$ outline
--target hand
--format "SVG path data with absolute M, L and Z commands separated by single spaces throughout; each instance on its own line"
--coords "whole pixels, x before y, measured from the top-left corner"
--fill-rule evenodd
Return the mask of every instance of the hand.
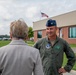
M 58 72 L 61 74 L 64 73 L 66 73 L 66 70 L 64 68 L 60 68 Z

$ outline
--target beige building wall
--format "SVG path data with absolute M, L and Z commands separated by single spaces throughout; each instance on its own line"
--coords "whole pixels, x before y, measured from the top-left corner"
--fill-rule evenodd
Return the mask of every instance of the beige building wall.
M 76 11 L 74 11 L 64 14 L 53 17 L 51 17 L 51 19 L 53 19 L 57 21 L 57 25 L 58 27 L 62 27 L 67 26 L 76 25 Z M 47 20 L 50 19 L 50 18 L 42 20 L 34 22 L 33 23 L 33 28 L 34 32 L 36 30 L 41 30 L 46 28 L 46 26 L 45 25 Z

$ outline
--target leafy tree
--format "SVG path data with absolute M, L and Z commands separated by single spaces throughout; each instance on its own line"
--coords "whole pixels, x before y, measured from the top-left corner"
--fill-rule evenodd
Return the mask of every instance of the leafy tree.
M 29 27 L 28 36 L 29 38 L 33 37 L 33 28 L 31 27 Z

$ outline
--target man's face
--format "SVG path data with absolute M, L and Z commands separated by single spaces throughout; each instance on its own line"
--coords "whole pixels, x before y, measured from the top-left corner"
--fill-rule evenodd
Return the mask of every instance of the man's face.
M 46 33 L 48 37 L 52 37 L 56 35 L 57 27 L 55 26 L 49 26 L 51 27 L 46 27 Z

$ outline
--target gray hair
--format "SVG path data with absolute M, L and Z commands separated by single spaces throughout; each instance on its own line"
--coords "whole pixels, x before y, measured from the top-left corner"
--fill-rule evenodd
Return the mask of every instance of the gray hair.
M 10 24 L 10 32 L 11 32 L 13 37 L 20 39 L 25 39 L 28 35 L 28 27 L 26 23 L 22 20 L 18 19 L 20 20 L 14 21 Z

